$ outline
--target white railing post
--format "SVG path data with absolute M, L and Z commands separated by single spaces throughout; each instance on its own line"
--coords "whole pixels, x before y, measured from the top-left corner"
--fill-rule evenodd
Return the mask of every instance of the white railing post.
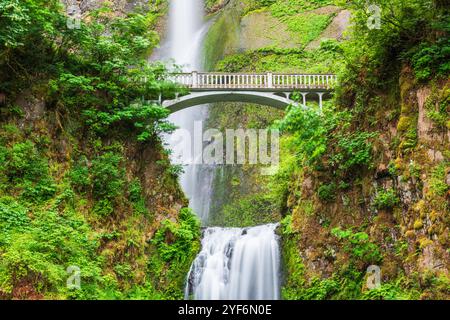
M 192 79 L 191 83 L 193 88 L 197 88 L 198 86 L 198 73 L 197 71 L 193 71 L 191 74 Z
M 273 74 L 270 72 L 269 71 L 266 75 L 267 79 L 267 88 L 273 88 Z

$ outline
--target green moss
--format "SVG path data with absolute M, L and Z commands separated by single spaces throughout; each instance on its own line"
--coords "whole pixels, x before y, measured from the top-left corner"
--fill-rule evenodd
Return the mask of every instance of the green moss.
M 423 227 L 423 223 L 422 220 L 419 219 L 414 222 L 414 226 L 413 226 L 415 230 L 418 230 L 422 228 Z
M 397 125 L 397 130 L 400 132 L 405 132 L 414 125 L 416 119 L 414 117 L 408 116 L 401 116 Z
M 298 41 L 301 45 L 306 46 L 310 42 L 316 39 L 331 22 L 334 15 L 320 15 L 310 13 L 294 16 L 289 17 L 286 21 L 289 30 L 297 35 Z
M 233 203 L 225 205 L 221 213 L 216 214 L 210 222 L 211 225 L 217 225 L 231 227 L 245 227 L 269 223 L 273 223 L 279 221 L 279 201 L 270 194 L 252 194 L 248 196 L 241 197 Z
M 278 1 L 273 1 L 273 4 L 269 8 L 273 15 L 277 17 L 287 17 L 295 15 L 306 11 L 311 10 L 328 5 L 332 5 L 334 1 L 328 0 L 313 0 L 309 1 L 301 0 L 276 0 Z
M 233 48 L 237 48 L 238 44 L 238 39 L 239 17 L 238 13 L 232 8 L 221 12 L 218 16 L 213 18 L 215 20 L 209 29 L 204 41 L 204 63 L 206 70 L 213 70 L 216 63 L 224 57 L 228 53 L 230 53 Z M 223 31 L 227 29 L 227 33 Z
M 295 49 L 264 48 L 252 51 L 227 56 L 216 65 L 216 70 L 227 72 L 263 72 L 267 71 L 309 73 L 335 73 L 340 67 L 342 63 L 338 59 L 340 49 L 338 43 L 332 40 L 322 42 L 321 47 L 310 51 L 306 51 Z

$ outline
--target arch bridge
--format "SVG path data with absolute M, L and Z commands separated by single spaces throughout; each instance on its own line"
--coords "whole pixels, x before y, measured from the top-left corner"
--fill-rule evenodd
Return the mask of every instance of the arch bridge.
M 223 73 L 213 72 L 209 73 L 199 72 L 194 72 L 190 73 L 185 73 L 171 74 L 168 80 L 189 88 L 190 93 L 184 96 L 178 96 L 172 100 L 165 100 L 161 104 L 174 112 L 196 105 L 218 102 L 244 102 L 262 104 L 282 109 L 291 104 L 298 104 L 290 98 L 293 92 L 297 92 L 302 95 L 303 100 L 301 104 L 306 105 L 306 96 L 313 94 L 316 99 L 318 99 L 320 107 L 322 107 L 322 101 L 330 97 L 337 80 L 335 75 L 331 74 L 304 74 L 274 73 L 270 72 L 264 73 Z

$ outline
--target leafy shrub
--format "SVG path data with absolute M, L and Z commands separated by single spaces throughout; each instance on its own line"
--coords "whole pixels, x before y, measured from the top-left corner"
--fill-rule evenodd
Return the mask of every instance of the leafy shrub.
M 313 300 L 321 300 L 328 299 L 333 294 L 341 288 L 340 284 L 334 279 L 330 278 L 331 279 L 321 279 L 316 277 L 311 280 L 310 285 L 303 290 L 301 295 L 298 299 Z
M 100 199 L 95 202 L 93 209 L 93 213 L 97 215 L 105 217 L 106 216 L 111 215 L 114 211 L 114 205 L 113 201 L 108 198 L 103 198 L 105 199 Z
M 125 181 L 125 173 L 123 168 L 121 167 L 123 160 L 122 156 L 113 152 L 107 152 L 95 158 L 92 162 L 91 175 L 93 190 L 93 195 L 98 199 L 106 198 L 113 199 L 123 192 L 123 188 Z
M 0 229 L 2 230 L 0 234 L 0 246 L 10 242 L 12 233 L 15 232 L 22 232 L 26 230 L 29 225 L 31 221 L 27 214 L 28 210 L 11 197 L 2 197 L 0 200 Z
M 322 201 L 330 202 L 335 200 L 336 198 L 336 187 L 335 183 L 332 183 L 328 184 L 324 184 L 320 185 L 317 191 L 317 193 L 319 197 Z
M 56 186 L 49 173 L 49 169 L 47 159 L 40 155 L 33 142 L 28 140 L 13 144 L 11 148 L 4 148 L 2 153 L 5 160 L 3 165 L 5 176 L 17 189 L 22 191 L 21 194 L 23 198 L 35 202 L 45 201 L 53 196 L 56 191 Z
M 450 188 L 448 184 L 445 182 L 446 172 L 446 165 L 445 163 L 441 163 L 432 170 L 431 176 L 430 183 L 429 187 L 431 192 L 439 196 L 444 196 Z
M 424 81 L 428 80 L 433 76 L 444 76 L 450 74 L 450 40 L 447 38 L 441 38 L 435 43 L 423 43 L 413 50 L 416 52 L 412 55 L 411 62 L 413 66 L 416 77 L 419 81 Z
M 343 230 L 339 228 L 332 229 L 331 234 L 340 239 L 345 240 L 344 250 L 349 253 L 350 253 L 353 258 L 362 261 L 366 263 L 378 263 L 382 260 L 382 256 L 378 246 L 370 242 L 369 237 L 366 232 L 358 232 L 354 233 L 351 229 Z
M 184 208 L 180 210 L 180 211 L 178 224 L 169 220 L 164 220 L 162 223 L 162 227 L 157 231 L 153 240 L 151 241 L 155 244 L 162 259 L 167 262 L 173 260 L 182 262 L 194 252 L 198 247 L 194 245 L 200 235 L 200 224 L 198 218 L 194 215 L 190 209 Z
M 370 139 L 375 137 L 377 133 L 359 132 L 341 135 L 337 137 L 337 152 L 331 156 L 331 163 L 337 166 L 343 172 L 359 167 L 371 167 L 371 160 L 372 144 L 370 143 Z
M 87 160 L 85 157 L 82 160 L 77 162 L 71 169 L 68 175 L 69 177 L 71 186 L 77 191 L 82 193 L 87 191 L 90 184 L 91 183 L 89 175 L 89 169 L 86 164 Z
M 34 218 L 28 222 L 26 218 L 22 218 L 22 225 L 27 225 L 25 229 L 16 225 L 11 235 L 9 245 L 2 247 L 2 259 L 0 259 L 0 290 L 8 294 L 16 284 L 25 279 L 39 291 L 47 291 L 62 294 L 67 293 L 65 283 L 67 276 L 66 267 L 70 265 L 76 265 L 80 267 L 83 286 L 82 290 L 88 290 L 89 286 L 87 284 L 99 281 L 101 269 L 96 251 L 99 243 L 95 240 L 90 240 L 91 229 L 82 218 L 73 212 L 68 212 L 62 215 L 52 211 L 34 212 Z
M 40 176 L 42 167 L 43 165 L 41 160 L 34 145 L 31 141 L 27 140 L 27 141 L 19 143 L 14 144 L 11 149 L 9 154 L 8 169 L 8 174 L 13 178 L 23 178 L 34 179 Z
M 129 184 L 128 188 L 129 196 L 129 200 L 133 203 L 134 211 L 137 213 L 144 214 L 148 214 L 148 211 L 146 205 L 145 200 L 142 193 L 142 187 L 140 182 L 139 179 L 135 179 Z
M 373 203 L 374 207 L 380 210 L 387 209 L 391 209 L 397 205 L 400 201 L 394 189 L 388 189 L 386 190 L 379 190 L 374 198 Z

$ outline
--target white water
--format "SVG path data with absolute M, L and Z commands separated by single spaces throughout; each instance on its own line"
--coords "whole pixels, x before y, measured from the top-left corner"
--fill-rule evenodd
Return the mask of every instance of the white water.
M 202 242 L 202 249 L 192 265 L 188 277 L 188 281 L 185 292 L 185 297 L 203 300 L 221 299 L 258 300 L 266 299 L 273 300 L 279 298 L 279 249 L 277 236 L 274 231 L 277 225 L 270 224 L 249 228 L 221 228 L 215 227 L 206 229 Z
M 208 29 L 208 25 L 203 22 L 204 15 L 203 10 L 203 0 L 171 0 L 169 12 L 169 30 L 167 40 L 154 58 L 159 59 L 171 60 L 185 72 L 196 71 L 202 71 L 202 46 L 204 37 Z M 197 214 L 204 223 L 208 220 L 212 186 L 212 183 L 214 175 L 213 168 L 207 166 L 192 164 L 184 165 L 184 172 L 180 177 L 180 183 L 190 202 L 190 206 Z M 180 137 L 180 132 L 187 130 L 193 138 L 194 122 L 207 120 L 208 115 L 208 106 L 202 105 L 175 112 L 168 119 L 180 129 L 164 139 L 168 142 L 171 150 L 176 150 L 175 146 L 179 143 L 187 143 L 184 141 L 176 141 L 175 137 Z M 187 161 L 193 163 L 195 159 L 201 156 L 201 150 L 194 150 L 194 141 L 190 140 L 192 157 L 187 160 L 183 154 L 172 154 L 172 162 L 177 163 L 183 163 Z
M 186 286 L 186 298 L 192 297 L 196 299 L 279 299 L 279 251 L 277 237 L 274 232 L 276 225 L 266 225 L 250 228 L 205 228 L 202 249 L 192 265 Z M 203 0 L 170 0 L 169 23 L 169 32 L 168 39 L 154 58 L 167 60 L 171 59 L 185 71 L 202 71 L 202 43 L 208 27 L 203 21 Z M 180 180 L 181 185 L 190 201 L 190 206 L 203 222 L 207 224 L 213 186 L 212 184 L 216 168 L 212 166 L 202 165 L 186 165 Z M 208 106 L 196 106 L 177 112 L 170 116 L 169 120 L 183 130 L 194 133 L 194 122 L 207 120 L 208 114 Z M 169 146 L 173 151 L 176 141 L 170 141 Z M 173 162 L 179 155 L 175 154 L 171 156 Z M 199 157 L 192 152 L 194 158 Z M 166 137 L 167 142 L 171 137 Z

